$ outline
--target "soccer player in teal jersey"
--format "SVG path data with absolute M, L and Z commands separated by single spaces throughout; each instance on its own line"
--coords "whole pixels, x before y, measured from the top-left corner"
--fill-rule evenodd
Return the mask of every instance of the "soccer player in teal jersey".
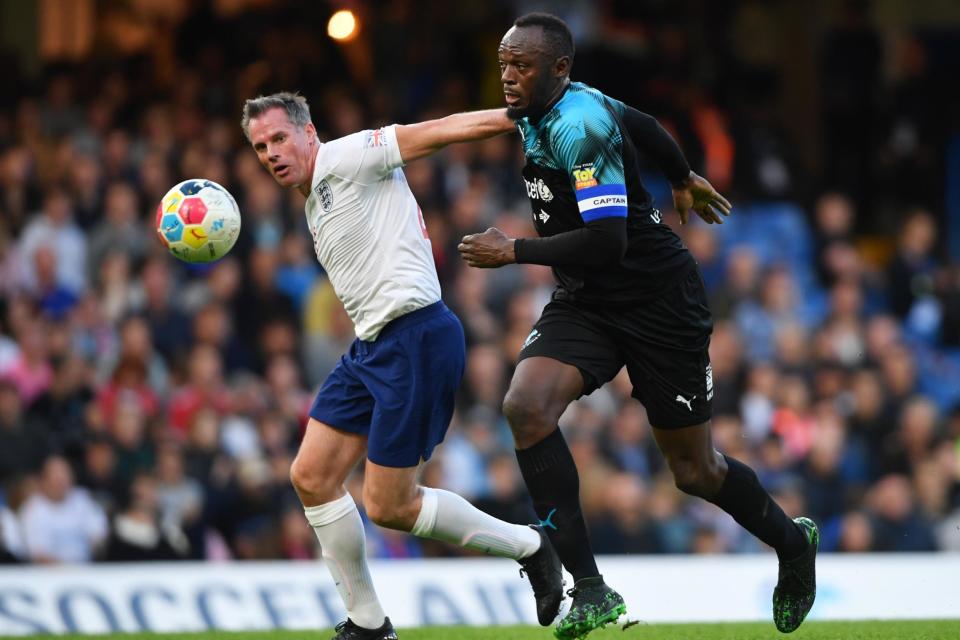
M 509 116 L 516 120 L 527 162 L 523 172 L 538 238 L 511 239 L 495 228 L 463 239 L 459 251 L 471 267 L 498 267 L 517 262 L 552 266 L 558 287 L 520 352 L 520 360 L 503 405 L 513 433 L 519 465 L 542 524 L 575 582 L 571 609 L 555 628 L 559 638 L 579 638 L 626 613 L 623 598 L 603 582 L 596 565 L 580 508 L 578 470 L 556 422 L 569 403 L 605 384 L 626 365 L 635 396 L 645 407 L 656 439 L 680 490 L 715 503 L 758 538 L 776 550 L 781 568 L 773 599 L 775 625 L 786 633 L 800 626 L 815 598 L 815 558 L 819 537 L 815 524 L 807 518 L 789 519 L 765 490 L 750 467 L 713 449 L 710 431 L 713 385 L 708 350 L 712 320 L 697 263 L 676 234 L 666 225 L 638 176 L 638 151 L 654 160 L 672 184 L 674 203 L 684 224 L 691 209 L 708 223 L 721 223 L 731 206 L 706 180 L 691 171 L 679 147 L 656 120 L 569 78 L 574 51 L 571 33 L 563 20 L 547 14 L 531 14 L 517 19 L 500 44 L 499 59 Z

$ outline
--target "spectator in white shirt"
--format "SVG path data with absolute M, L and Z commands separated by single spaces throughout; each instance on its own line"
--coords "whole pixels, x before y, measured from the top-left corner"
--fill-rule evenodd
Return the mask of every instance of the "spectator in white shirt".
M 85 488 L 75 487 L 73 473 L 66 460 L 59 456 L 52 456 L 45 462 L 40 476 L 39 493 L 31 497 L 23 506 L 21 513 L 22 526 L 30 559 L 35 562 L 50 563 L 80 563 L 92 560 L 97 549 L 104 541 L 108 532 L 108 522 L 104 511 L 91 497 Z
M 44 201 L 42 213 L 34 217 L 24 230 L 19 245 L 20 254 L 24 268 L 23 284 L 28 291 L 34 294 L 38 285 L 34 266 L 34 254 L 39 247 L 46 245 L 52 248 L 57 258 L 57 283 L 75 294 L 82 293 L 86 286 L 87 260 L 87 242 L 85 236 L 73 220 L 72 203 L 67 193 L 59 188 L 49 190 Z

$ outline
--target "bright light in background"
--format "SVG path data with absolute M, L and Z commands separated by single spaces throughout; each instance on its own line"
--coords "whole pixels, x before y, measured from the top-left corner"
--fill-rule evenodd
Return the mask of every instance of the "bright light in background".
M 332 15 L 328 22 L 327 29 L 328 35 L 333 39 L 339 41 L 348 41 L 357 35 L 358 29 L 357 21 L 352 11 L 344 9 L 336 12 Z

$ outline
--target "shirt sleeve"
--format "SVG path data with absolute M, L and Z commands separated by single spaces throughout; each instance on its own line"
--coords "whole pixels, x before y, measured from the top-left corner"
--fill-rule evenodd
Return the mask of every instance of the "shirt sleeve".
M 364 184 L 370 184 L 378 181 L 396 169 L 404 165 L 400 153 L 396 135 L 396 125 L 389 125 L 378 129 L 361 131 L 326 143 L 329 147 L 326 154 L 332 165 L 329 172 L 347 180 Z
M 568 173 L 582 219 L 586 223 L 606 217 L 627 217 L 627 197 L 622 154 L 622 134 L 612 115 L 605 108 L 598 105 L 596 109 L 585 107 L 571 110 L 564 115 L 553 131 L 552 142 L 560 168 Z
M 551 266 L 574 265 L 593 267 L 599 267 L 618 262 L 623 258 L 627 248 L 626 219 L 610 216 L 591 221 L 583 227 L 543 238 L 517 238 L 514 244 L 515 257 L 518 264 L 530 263 Z
M 691 169 L 680 147 L 674 139 L 654 117 L 619 102 L 621 116 L 628 134 L 636 147 L 644 151 L 656 164 L 673 185 L 680 183 L 689 177 Z

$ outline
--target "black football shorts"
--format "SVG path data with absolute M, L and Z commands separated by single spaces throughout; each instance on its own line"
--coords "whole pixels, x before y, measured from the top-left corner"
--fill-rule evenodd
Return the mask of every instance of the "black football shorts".
M 699 269 L 694 268 L 658 298 L 629 307 L 608 308 L 582 305 L 555 299 L 548 304 L 522 348 L 518 358 L 545 357 L 578 367 L 584 379 L 583 395 L 589 394 L 616 376 L 625 365 L 634 389 L 632 395 L 643 404 L 653 428 L 675 429 L 707 422 L 712 416 L 713 381 L 708 349 L 713 323 Z

